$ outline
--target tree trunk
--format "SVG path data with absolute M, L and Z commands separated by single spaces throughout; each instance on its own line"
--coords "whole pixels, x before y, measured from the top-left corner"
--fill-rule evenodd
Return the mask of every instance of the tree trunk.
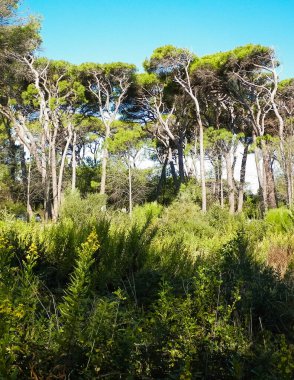
M 283 171 L 285 181 L 287 196 L 287 203 L 289 207 L 291 207 L 293 200 L 292 189 L 291 170 L 289 170 L 289 160 L 286 154 L 285 149 L 285 145 L 284 136 L 283 132 L 279 131 L 279 145 L 280 149 L 281 159 L 280 165 Z
M 174 185 L 175 188 L 178 189 L 178 180 L 176 172 L 172 155 L 172 151 L 170 147 L 169 148 L 168 155 L 168 159 L 171 171 L 172 177 L 173 177 Z
M 59 171 L 58 182 L 58 191 L 57 196 L 58 202 L 56 212 L 58 218 L 59 214 L 59 211 L 61 203 L 62 197 L 62 189 L 63 179 L 65 168 L 65 162 L 66 156 L 68 151 L 72 136 L 72 132 L 70 128 L 69 131 L 69 133 L 62 155 Z
M 129 183 L 129 213 L 131 217 L 132 215 L 133 206 L 132 195 L 132 180 L 131 163 L 131 158 L 129 157 L 128 179 Z
M 198 142 L 197 135 L 197 131 L 195 127 L 195 137 L 194 141 L 193 154 L 192 159 L 194 172 L 195 180 L 196 184 L 198 182 L 197 171 L 197 160 L 198 156 L 197 151 L 197 140 Z
M 288 205 L 290 207 L 292 206 L 293 202 L 293 178 L 291 166 L 291 158 L 287 157 L 286 156 L 286 161 L 285 165 L 287 174 L 287 182 L 286 180 L 287 187 Z
M 185 177 L 184 160 L 183 144 L 183 140 L 184 139 L 180 138 L 178 144 L 178 157 L 179 171 L 179 175 L 180 183 L 184 183 L 185 181 Z
M 12 184 L 10 186 L 10 190 L 13 200 L 15 197 L 13 185 L 14 184 L 16 180 L 17 164 L 17 156 L 16 151 L 17 153 L 17 147 L 11 133 L 10 123 L 8 119 L 2 117 L 3 123 L 5 127 L 8 137 L 9 149 L 8 147 L 10 163 L 9 164 L 9 170 L 10 176 L 12 180 Z M 26 188 L 26 183 L 23 177 L 22 178 L 24 187 Z M 19 149 L 23 149 L 21 150 L 24 151 L 24 149 L 22 145 L 21 146 L 20 144 Z
M 224 207 L 224 197 L 223 186 L 223 182 L 222 175 L 221 173 L 220 182 L 220 203 L 222 210 Z
M 44 201 L 43 199 L 44 205 L 44 215 L 45 221 L 48 221 L 52 216 L 51 210 L 50 189 L 50 182 L 48 176 L 48 163 L 46 159 L 46 147 L 45 136 L 43 132 L 41 139 L 41 171 L 42 185 L 44 193 Z M 38 157 L 36 152 L 33 152 L 34 157 L 37 161 L 38 164 Z M 50 161 L 50 155 L 49 153 L 48 161 Z
M 266 187 L 266 191 L 267 203 L 269 208 L 276 208 L 277 206 L 275 187 L 274 179 L 270 160 L 270 157 L 266 143 L 264 140 L 261 140 L 262 148 L 263 163 L 265 176 L 264 176 Z
M 220 177 L 219 166 L 218 159 L 214 159 L 212 163 L 214 172 L 214 177 L 213 190 L 213 194 L 219 201 L 220 185 Z
M 108 142 L 108 138 L 110 137 L 110 128 L 108 127 L 106 127 L 106 133 L 105 137 L 104 146 L 102 150 L 102 160 L 101 179 L 100 190 L 100 194 L 105 194 L 106 190 L 106 184 L 107 170 L 108 154 L 108 150 L 107 146 Z
M 21 173 L 21 174 L 23 185 L 26 190 L 26 200 L 27 216 L 27 220 L 30 221 L 33 215 L 33 213 L 30 201 L 30 195 L 31 175 L 31 158 L 27 169 L 25 153 L 23 146 L 20 146 L 21 151 L 20 152 Z
M 218 193 L 218 199 L 222 208 L 223 208 L 224 204 L 223 195 L 223 185 L 222 176 L 223 172 L 222 167 L 222 156 L 220 153 L 217 158 L 217 162 L 218 180 L 218 187 L 217 185 Z
M 244 196 L 244 187 L 245 183 L 246 167 L 248 154 L 249 144 L 245 142 L 244 150 L 242 159 L 241 164 L 240 175 L 240 179 L 238 195 L 238 211 L 239 213 L 242 212 L 243 208 Z
M 227 179 L 229 195 L 229 210 L 230 214 L 234 214 L 235 210 L 235 198 L 234 185 L 234 181 L 232 167 L 231 155 L 231 151 L 229 149 L 229 151 L 225 153 L 225 158 L 227 175 Z
M 195 89 L 193 89 L 191 85 L 191 81 L 189 71 L 189 63 L 185 68 L 186 81 L 178 77 L 175 77 L 176 82 L 180 84 L 182 87 L 189 95 L 193 101 L 195 106 L 196 118 L 197 123 L 199 130 L 199 143 L 200 165 L 200 177 L 201 181 L 202 203 L 202 212 L 206 214 L 207 208 L 206 190 L 205 171 L 205 163 L 204 140 L 204 134 L 203 125 L 201 117 L 200 108 L 199 102 L 196 94 Z
M 254 153 L 256 167 L 258 180 L 259 186 L 259 194 L 262 194 L 263 206 L 263 211 L 266 212 L 268 208 L 267 198 L 266 181 L 264 169 L 262 173 L 260 166 L 260 149 L 257 145 L 256 136 L 257 135 L 253 134 L 253 141 L 255 146 Z
M 28 167 L 27 184 L 27 200 L 26 205 L 27 203 L 27 219 L 29 222 L 32 218 L 33 214 L 33 212 L 30 201 L 30 194 L 31 176 L 31 162 L 30 160 Z
M 198 120 L 199 130 L 199 134 L 200 154 L 200 175 L 201 179 L 202 199 L 202 212 L 206 214 L 207 209 L 206 190 L 205 171 L 205 165 L 204 158 L 205 160 L 204 149 L 204 134 L 202 122 L 199 114 Z
M 76 168 L 77 164 L 76 159 L 76 133 L 74 130 L 73 136 L 72 153 L 72 192 L 74 192 L 76 188 Z
M 50 197 L 50 183 L 47 177 L 46 177 L 44 185 L 44 211 L 45 221 L 47 221 L 51 219 L 52 217 L 52 211 Z
M 287 202 L 289 207 L 291 207 L 293 201 L 292 186 L 292 170 L 289 170 L 289 163 L 285 148 L 284 122 L 284 121 L 282 116 L 279 111 L 278 107 L 275 101 L 275 97 L 278 89 L 278 76 L 276 70 L 272 70 L 275 87 L 271 94 L 271 99 L 273 110 L 278 120 L 279 128 L 279 141 L 281 157 L 281 167 L 283 170 L 286 185 L 287 195 Z
M 28 184 L 28 174 L 26 162 L 25 152 L 23 146 L 21 146 L 19 147 L 20 151 L 20 156 L 21 174 L 22 182 L 25 188 L 27 188 Z M 15 179 L 14 180 L 15 182 Z
M 161 172 L 161 174 L 157 187 L 156 195 L 157 193 L 157 199 L 160 195 L 163 187 L 163 185 L 166 181 L 166 169 L 168 161 L 168 156 L 167 154 L 164 160 Z
M 58 217 L 58 202 L 59 204 L 58 195 L 58 191 L 57 172 L 56 153 L 55 148 L 55 144 L 52 144 L 51 149 L 51 162 L 50 160 L 51 168 L 51 172 L 52 192 L 52 221 L 56 221 Z
M 212 184 L 212 193 L 215 198 L 216 194 L 218 194 L 218 171 L 216 167 L 214 166 L 216 165 L 213 166 L 214 170 L 215 176 L 214 180 Z

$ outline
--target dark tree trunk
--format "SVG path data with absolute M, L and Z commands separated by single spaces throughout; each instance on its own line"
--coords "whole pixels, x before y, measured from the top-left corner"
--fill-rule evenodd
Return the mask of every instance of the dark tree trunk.
M 164 160 L 161 172 L 161 174 L 157 187 L 156 195 L 157 193 L 157 198 L 159 197 L 162 191 L 164 185 L 166 181 L 166 169 L 168 161 L 168 157 L 167 154 Z
M 250 144 L 245 142 L 243 155 L 241 163 L 240 175 L 240 179 L 238 195 L 238 212 L 242 212 L 243 207 L 244 195 L 244 188 L 245 182 L 246 168 L 248 153 L 249 145 Z
M 173 177 L 174 185 L 177 190 L 178 187 L 178 180 L 175 168 L 173 159 L 172 155 L 172 151 L 171 148 L 169 148 L 168 159 L 171 171 L 172 177 Z
M 262 145 L 263 164 L 264 166 L 264 177 L 265 182 L 264 182 L 266 189 L 267 204 L 269 208 L 276 208 L 277 206 L 276 195 L 274 179 L 271 162 L 269 153 L 268 148 L 264 140 L 261 141 Z
M 44 208 L 45 220 L 47 221 L 51 219 L 52 219 L 52 207 L 50 193 L 50 183 L 48 179 L 48 178 L 45 179 L 44 188 Z

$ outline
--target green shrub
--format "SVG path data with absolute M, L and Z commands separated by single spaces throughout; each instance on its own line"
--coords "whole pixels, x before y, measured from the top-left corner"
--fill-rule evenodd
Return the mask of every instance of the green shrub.
M 102 210 L 105 209 L 106 201 L 106 196 L 97 193 L 89 194 L 84 198 L 80 198 L 80 194 L 77 189 L 75 192 L 67 192 L 63 200 L 60 212 L 61 219 L 66 218 L 70 219 L 77 225 L 88 223 L 98 218 L 103 212 Z
M 266 213 L 265 220 L 269 227 L 271 231 L 278 232 L 287 232 L 294 229 L 294 218 L 291 210 L 288 209 L 284 207 L 280 207 L 282 208 L 272 209 L 270 210 Z

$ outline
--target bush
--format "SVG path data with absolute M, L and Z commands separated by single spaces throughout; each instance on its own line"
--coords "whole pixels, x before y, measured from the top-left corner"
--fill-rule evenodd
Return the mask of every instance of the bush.
M 99 193 L 88 194 L 85 198 L 81 198 L 78 190 L 75 190 L 75 192 L 67 192 L 63 200 L 60 212 L 61 219 L 70 218 L 76 225 L 81 224 L 89 223 L 98 218 L 102 214 L 106 204 L 106 196 L 98 194 Z
M 268 211 L 265 217 L 265 220 L 269 227 L 271 231 L 276 232 L 288 232 L 294 229 L 294 218 L 291 210 L 284 208 L 286 207 L 282 207 L 277 209 L 272 209 Z
M 281 258 L 282 252 L 292 253 L 294 244 L 291 231 L 274 232 L 265 220 L 248 221 L 242 216 L 233 217 L 216 205 L 204 216 L 193 201 L 178 199 L 168 207 L 164 208 L 154 203 L 136 207 L 132 217 L 124 213 L 109 211 L 83 221 L 69 213 L 54 224 L 26 223 L 13 219 L 0 222 L 0 379 L 51 378 L 70 378 L 189 379 L 203 378 L 212 379 L 294 379 L 294 283 L 289 266 L 284 278 L 273 267 Z M 257 259 L 253 247 L 259 252 L 264 251 L 272 267 Z

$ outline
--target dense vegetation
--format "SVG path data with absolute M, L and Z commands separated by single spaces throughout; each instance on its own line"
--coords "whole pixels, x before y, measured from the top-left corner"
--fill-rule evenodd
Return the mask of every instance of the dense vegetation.
M 37 53 L 40 45 L 39 20 L 18 20 L 15 14 L 18 0 L 0 0 L 0 379 L 11 379 L 283 379 L 294 379 L 294 290 L 293 127 L 294 83 L 292 79 L 280 81 L 277 74 L 279 64 L 272 49 L 257 45 L 248 45 L 229 51 L 199 58 L 188 50 L 168 45 L 157 49 L 144 63 L 144 73 L 138 73 L 134 65 L 122 63 L 86 63 L 79 65 L 40 58 Z M 251 194 L 246 183 L 247 157 L 254 155 L 259 186 L 258 194 Z M 237 166 L 237 156 L 243 157 Z
M 4 379 L 104 378 L 115 379 L 292 379 L 294 375 L 293 316 L 294 311 L 293 274 L 294 224 L 292 215 L 286 210 L 271 212 L 265 220 L 249 220 L 243 216 L 233 216 L 215 205 L 204 215 L 186 190 L 184 198 L 178 198 L 168 208 L 152 203 L 134 208 L 132 221 L 127 214 L 116 212 L 74 216 L 72 195 L 64 204 L 63 215 L 56 224 L 27 223 L 8 219 L 1 222 L 0 355 L 0 373 Z M 79 200 L 76 194 L 73 201 L 78 211 L 89 208 L 90 199 Z

